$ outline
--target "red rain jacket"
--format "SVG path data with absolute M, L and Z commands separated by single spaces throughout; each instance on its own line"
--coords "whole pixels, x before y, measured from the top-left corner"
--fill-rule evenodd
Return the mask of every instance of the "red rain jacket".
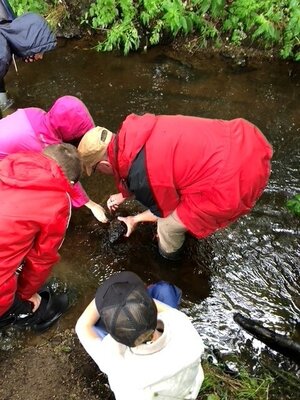
M 180 219 L 187 229 L 196 237 L 203 238 L 234 221 L 240 216 L 250 211 L 266 186 L 270 173 L 270 160 L 272 156 L 272 147 L 257 127 L 242 118 L 229 121 L 208 119 L 178 115 L 172 116 L 146 114 L 142 116 L 131 114 L 125 119 L 115 139 L 108 148 L 109 159 L 113 166 L 118 186 L 123 195 L 128 196 L 122 184 L 128 176 L 132 163 L 141 149 L 145 150 L 146 170 L 151 191 L 162 216 L 166 217 L 176 209 Z
M 72 187 L 57 164 L 52 160 L 41 154 L 28 152 L 29 153 L 16 153 L 8 156 L 0 162 L 0 196 L 1 200 L 0 215 L 0 317 L 11 307 L 16 292 L 24 299 L 28 299 L 39 290 L 49 275 L 53 266 L 59 259 L 58 250 L 64 237 L 69 220 L 71 211 L 70 195 L 72 191 Z M 17 278 L 16 270 L 23 262 L 24 264 L 21 272 Z

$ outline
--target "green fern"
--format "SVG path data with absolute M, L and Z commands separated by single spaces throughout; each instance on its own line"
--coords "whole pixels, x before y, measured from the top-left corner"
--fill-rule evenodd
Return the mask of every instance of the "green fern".
M 9 2 L 12 8 L 16 15 L 18 15 L 18 16 L 30 11 L 32 12 L 36 12 L 42 14 L 46 12 L 48 8 L 47 4 L 43 1 L 39 0 L 10 0 Z
M 114 49 L 123 49 L 125 56 L 132 50 L 136 50 L 139 46 L 139 37 L 138 33 L 136 29 L 132 23 L 121 23 L 119 24 L 115 24 L 109 32 L 105 41 L 98 44 L 95 48 L 99 51 L 111 51 Z
M 300 216 L 300 194 L 296 194 L 292 199 L 287 201 L 286 205 L 289 210 L 294 214 L 298 216 Z

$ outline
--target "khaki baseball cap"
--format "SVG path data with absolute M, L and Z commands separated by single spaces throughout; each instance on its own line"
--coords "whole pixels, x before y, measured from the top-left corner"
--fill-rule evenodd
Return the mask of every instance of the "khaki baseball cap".
M 87 175 L 91 175 L 94 166 L 103 159 L 107 149 L 107 147 L 111 140 L 113 133 L 103 127 L 95 127 L 87 132 L 82 138 L 80 142 L 78 147 L 78 151 L 81 157 L 84 167 L 86 171 Z

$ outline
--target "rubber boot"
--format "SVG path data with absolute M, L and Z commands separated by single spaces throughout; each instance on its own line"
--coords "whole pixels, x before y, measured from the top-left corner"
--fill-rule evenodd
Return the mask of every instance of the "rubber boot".
M 184 247 L 184 243 L 179 249 L 171 253 L 167 253 L 166 251 L 162 249 L 160 245 L 158 245 L 158 251 L 161 256 L 165 259 L 171 261 L 180 261 L 182 258 Z
M 38 293 L 41 297 L 41 303 L 39 307 L 36 312 L 32 313 L 24 318 L 18 316 L 14 324 L 17 328 L 29 328 L 34 331 L 38 332 L 42 332 L 46 330 L 52 326 L 68 308 L 69 304 L 68 297 L 66 293 L 55 295 L 49 287 L 45 288 Z
M 27 318 L 32 316 L 32 303 L 31 303 L 27 301 L 23 301 L 17 296 L 16 295 L 14 301 L 12 305 L 6 313 L 0 317 L 0 330 L 9 326 L 15 324 L 15 323 L 19 317 L 20 320 L 24 319 L 25 321 Z
M 1 318 L 0 323 L 0 331 L 5 328 L 11 325 L 15 322 L 16 318 L 14 315 L 8 315 L 7 317 Z
M 62 315 L 67 310 L 69 306 L 69 302 L 68 297 L 66 293 L 60 294 L 54 294 L 51 290 L 46 290 L 39 293 L 42 298 L 47 301 L 46 307 L 39 319 L 35 323 L 31 325 L 31 330 L 38 332 L 42 332 L 46 330 L 52 326 Z

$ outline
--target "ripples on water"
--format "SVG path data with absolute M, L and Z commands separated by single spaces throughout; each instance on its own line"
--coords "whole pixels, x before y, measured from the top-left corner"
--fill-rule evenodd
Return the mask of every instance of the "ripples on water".
M 231 318 L 236 311 L 265 323 L 267 327 L 296 338 L 295 325 L 300 318 L 299 239 L 299 219 L 289 214 L 285 207 L 286 200 L 300 191 L 299 167 L 300 155 L 299 67 L 282 64 L 262 64 L 252 69 L 236 70 L 222 60 L 204 60 L 193 66 L 166 57 L 160 49 L 145 55 L 133 55 L 126 58 L 108 54 L 97 54 L 91 51 L 82 51 L 71 44 L 52 53 L 36 66 L 20 66 L 20 77 L 16 81 L 11 70 L 9 76 L 12 93 L 20 105 L 47 107 L 59 96 L 69 94 L 80 96 L 87 104 L 97 124 L 115 131 L 128 113 L 190 114 L 203 117 L 229 119 L 243 116 L 253 122 L 263 131 L 275 148 L 270 183 L 254 210 L 227 229 L 200 243 L 191 239 L 185 259 L 178 265 L 169 265 L 158 256 L 152 238 L 154 231 L 148 226 L 142 226 L 127 242 L 115 247 L 108 246 L 104 227 L 97 230 L 87 210 L 75 211 L 62 252 L 62 261 L 53 274 L 76 289 L 79 298 L 72 312 L 61 324 L 74 326 L 77 317 L 93 296 L 98 284 L 118 270 L 130 269 L 140 274 L 145 281 L 151 283 L 160 279 L 170 280 L 182 288 L 184 293 L 183 308 L 193 319 L 207 346 L 217 347 L 225 353 L 239 353 L 246 343 L 259 349 L 259 343 L 240 329 Z M 82 180 L 92 198 L 104 204 L 109 194 L 115 191 L 112 181 L 106 177 L 94 177 Z M 129 211 L 136 208 L 129 204 Z M 34 80 L 38 70 L 38 82 Z

